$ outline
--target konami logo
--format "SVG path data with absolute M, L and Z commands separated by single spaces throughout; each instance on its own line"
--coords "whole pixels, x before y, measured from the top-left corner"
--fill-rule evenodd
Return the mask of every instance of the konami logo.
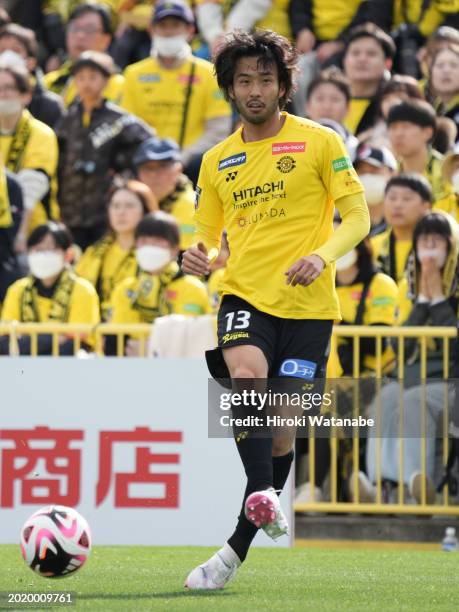
M 305 148 L 306 144 L 305 142 L 285 142 L 281 143 L 272 143 L 272 155 L 277 155 L 287 153 L 301 153 L 305 152 Z

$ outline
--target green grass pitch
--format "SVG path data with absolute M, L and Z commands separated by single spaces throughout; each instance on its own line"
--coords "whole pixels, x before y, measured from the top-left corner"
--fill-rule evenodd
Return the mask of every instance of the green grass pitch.
M 457 611 L 459 598 L 459 553 L 416 551 L 297 548 L 293 549 L 255 549 L 250 552 L 247 562 L 239 570 L 235 580 L 221 592 L 188 592 L 183 589 L 184 578 L 194 566 L 206 560 L 215 549 L 195 547 L 95 547 L 81 572 L 62 580 L 43 579 L 34 575 L 23 562 L 18 546 L 1 546 L 0 591 L 31 592 L 71 591 L 76 593 L 76 606 L 53 606 L 46 609 L 125 611 L 157 610 L 178 611 L 219 611 L 261 610 L 286 612 L 297 611 L 414 611 Z M 3 600 L 0 605 L 0 610 L 13 610 Z

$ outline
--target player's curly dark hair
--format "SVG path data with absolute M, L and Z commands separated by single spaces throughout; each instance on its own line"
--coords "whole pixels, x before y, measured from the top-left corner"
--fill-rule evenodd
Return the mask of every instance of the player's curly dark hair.
M 290 99 L 294 89 L 294 74 L 297 69 L 297 51 L 286 38 L 270 30 L 257 29 L 252 33 L 236 30 L 228 34 L 223 45 L 218 51 L 214 59 L 217 81 L 227 100 L 231 101 L 228 90 L 233 86 L 235 71 L 238 60 L 244 57 L 258 57 L 259 67 L 265 67 L 276 65 L 277 69 L 279 85 L 285 87 L 285 94 L 279 99 L 279 104 L 282 109 Z

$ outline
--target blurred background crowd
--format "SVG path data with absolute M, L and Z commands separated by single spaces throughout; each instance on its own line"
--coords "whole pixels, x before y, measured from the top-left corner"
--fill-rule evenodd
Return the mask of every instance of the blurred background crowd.
M 218 89 L 211 60 L 227 33 L 234 29 L 270 28 L 289 38 L 297 47 L 300 67 L 296 92 L 287 110 L 330 127 L 341 136 L 365 188 L 371 219 L 370 235 L 337 263 L 337 287 L 343 318 L 340 324 L 456 326 L 458 310 L 459 182 L 459 0 L 198 0 L 194 1 L 112 0 L 85 2 L 78 0 L 0 0 L 0 302 L 2 322 L 151 323 L 162 314 L 200 315 L 215 312 L 219 302 L 218 285 L 231 247 L 223 235 L 221 253 L 208 280 L 183 276 L 178 265 L 182 251 L 193 243 L 194 190 L 203 153 L 236 129 L 239 120 Z M 354 364 L 352 341 L 341 338 L 330 362 L 336 375 L 352 375 Z M 376 342 L 370 338 L 360 341 L 360 371 L 369 376 L 376 371 Z M 329 469 L 328 441 L 316 444 L 316 498 Z M 442 376 L 444 362 L 440 345 L 433 341 L 428 345 L 428 377 Z M 419 379 L 420 357 L 414 341 L 405 349 L 406 376 Z M 393 373 L 399 356 L 389 341 L 382 346 L 384 373 Z M 411 466 L 405 480 L 414 499 L 420 489 L 417 465 Z M 363 473 L 353 475 L 367 500 L 374 497 L 372 486 Z M 51 354 L 51 337 L 39 336 L 38 353 Z M 58 347 L 62 355 L 73 354 L 73 342 L 61 336 Z M 19 338 L 19 353 L 30 354 L 30 338 Z M 126 339 L 125 355 L 137 355 L 136 340 Z M 9 339 L 0 337 L 0 354 L 9 354 Z M 116 340 L 105 345 L 106 354 L 116 353 Z M 310 493 L 306 482 L 298 499 L 307 500 Z M 396 467 L 386 477 L 395 480 Z M 90 339 L 82 347 L 92 350 Z M 451 349 L 451 368 L 456 363 Z

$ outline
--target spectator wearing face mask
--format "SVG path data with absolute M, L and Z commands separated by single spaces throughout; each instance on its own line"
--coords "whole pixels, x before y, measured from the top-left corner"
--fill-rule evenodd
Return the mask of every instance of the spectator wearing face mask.
M 111 41 L 111 15 L 108 7 L 94 2 L 84 2 L 76 7 L 70 15 L 66 28 L 66 40 L 67 58 L 60 68 L 47 73 L 44 78 L 45 84 L 48 89 L 61 96 L 66 106 L 72 103 L 77 93 L 73 79 L 72 69 L 74 64 L 81 54 L 87 51 L 93 51 L 101 53 L 107 52 Z M 122 75 L 113 73 L 108 80 L 104 92 L 105 98 L 116 104 L 120 102 L 124 80 Z
M 459 143 L 457 143 L 452 151 L 444 159 L 442 170 L 444 178 L 452 187 L 456 201 L 456 205 L 455 209 L 450 211 L 450 214 L 455 218 L 456 222 L 459 222 Z
M 422 503 L 422 483 L 424 479 L 427 503 L 435 503 L 435 464 L 436 438 L 441 436 L 444 406 L 446 397 L 444 383 L 434 381 L 443 378 L 445 360 L 443 340 L 427 340 L 426 381 L 421 381 L 421 358 L 420 341 L 414 337 L 405 339 L 404 344 L 403 416 L 404 438 L 400 440 L 400 383 L 393 382 L 383 387 L 378 403 L 383 407 L 381 414 L 381 441 L 370 436 L 367 446 L 367 458 L 368 478 L 359 474 L 359 487 L 364 501 L 376 501 L 376 491 L 372 483 L 376 482 L 376 465 L 377 445 L 381 442 L 381 477 L 393 486 L 398 482 L 400 470 L 400 446 L 403 442 L 403 480 L 415 502 Z M 426 214 L 417 224 L 413 236 L 413 251 L 408 261 L 406 278 L 400 286 L 401 304 L 399 322 L 406 326 L 456 327 L 458 318 L 458 225 L 441 213 Z M 449 372 L 458 360 L 456 339 L 450 341 L 449 352 Z M 423 476 L 422 449 L 424 445 L 426 476 Z M 425 424 L 424 434 L 421 433 L 421 423 Z M 424 415 L 419 411 L 425 408 Z
M 105 99 L 104 94 L 108 80 L 113 71 L 113 62 L 107 54 L 88 51 L 82 54 L 73 66 L 73 77 L 79 96 L 56 127 L 59 144 L 59 200 L 62 218 L 70 229 L 78 245 L 84 249 L 101 237 L 106 231 L 106 209 L 110 186 L 115 174 L 130 171 L 132 164 L 132 156 L 141 142 L 152 135 L 151 129 L 141 121 Z
M 34 118 L 26 108 L 31 100 L 31 87 L 29 74 L 25 68 L 0 66 L 0 149 L 4 163 L 7 169 L 15 174 L 22 188 L 24 201 L 24 212 L 20 228 L 16 236 L 15 247 L 17 252 L 24 252 L 28 233 L 34 228 L 50 219 L 59 219 L 59 208 L 57 202 L 57 186 L 56 173 L 58 157 L 58 148 L 55 134 L 49 126 Z
M 420 175 L 412 174 L 401 174 L 391 178 L 386 185 L 384 200 L 384 216 L 389 228 L 382 233 L 375 236 L 371 239 L 374 259 L 379 269 L 398 283 L 403 279 L 407 260 L 412 248 L 412 240 L 414 229 L 418 221 L 432 208 L 432 192 L 429 184 L 425 178 Z
M 178 145 L 171 139 L 150 138 L 140 145 L 133 158 L 133 163 L 136 169 L 138 179 L 148 186 L 158 201 L 159 209 L 173 215 L 179 225 L 180 235 L 180 250 L 184 251 L 192 245 L 195 231 L 194 216 L 194 203 L 195 197 L 193 185 L 188 177 L 183 174 L 183 166 Z
M 349 110 L 351 95 L 349 84 L 346 78 L 335 66 L 321 72 L 317 77 L 313 79 L 309 86 L 306 97 L 305 112 L 308 118 L 332 129 L 340 135 L 349 153 L 350 158 L 354 160 L 359 141 L 349 132 L 343 124 L 343 122 Z
M 76 276 L 70 268 L 69 263 L 73 256 L 71 235 L 64 225 L 52 222 L 36 227 L 29 237 L 27 244 L 28 261 L 30 272 L 28 276 L 17 281 L 8 289 L 0 319 L 5 322 L 37 323 L 42 322 L 67 323 L 73 324 L 82 323 L 95 325 L 99 323 L 99 303 L 96 291 L 88 281 Z M 47 334 L 38 334 L 38 355 L 48 355 L 52 354 L 52 336 Z M 59 336 L 59 355 L 73 355 L 74 350 L 73 340 L 68 336 Z M 18 347 L 20 355 L 28 355 L 31 351 L 30 335 L 18 338 Z M 2 336 L 0 340 L 0 354 L 9 354 L 10 341 L 8 336 Z
M 134 275 L 137 267 L 134 249 L 134 235 L 136 226 L 146 213 L 154 209 L 155 201 L 149 189 L 143 184 L 136 181 L 120 181 L 114 188 L 108 204 L 108 214 L 109 230 L 102 238 L 86 249 L 76 267 L 76 272 L 82 277 L 88 280 L 96 289 L 100 299 L 102 319 L 109 320 L 111 315 L 112 295 L 115 286 L 126 278 Z
M 179 250 L 179 227 L 172 215 L 159 211 L 145 216 L 136 228 L 135 235 L 136 257 L 139 271 L 116 286 L 113 295 L 113 308 L 112 323 L 152 323 L 157 317 L 170 314 L 180 314 L 192 316 L 204 315 L 211 312 L 206 286 L 196 277 L 182 273 L 176 261 Z M 137 342 L 132 338 L 127 340 L 127 353 L 133 355 L 137 353 Z M 107 343 L 107 350 L 111 354 L 113 350 L 113 339 Z
M 17 65 L 28 70 L 32 83 L 32 98 L 27 107 L 32 116 L 53 128 L 61 117 L 64 111 L 62 100 L 58 95 L 46 90 L 43 81 L 43 75 L 38 65 L 38 47 L 34 31 L 15 24 L 9 24 L 0 30 L 0 65 Z
M 397 162 L 389 149 L 385 148 L 373 148 L 363 144 L 357 151 L 357 156 L 354 162 L 354 166 L 365 189 L 365 196 L 369 209 L 371 226 L 369 236 L 374 236 L 387 230 L 387 224 L 384 215 L 384 201 L 386 185 L 397 169 Z
M 431 143 L 435 133 L 437 120 L 434 109 L 426 101 L 411 101 L 398 104 L 390 109 L 387 121 L 391 148 L 399 162 L 401 172 L 418 173 L 424 175 L 431 185 L 433 196 L 433 205 L 435 209 L 440 209 L 446 212 L 455 211 L 455 199 L 450 185 L 444 181 L 442 170 L 443 157 L 439 152 L 432 148 Z
M 430 69 L 429 89 L 434 96 L 434 106 L 438 114 L 453 120 L 457 128 L 456 136 L 456 140 L 459 141 L 459 44 L 444 47 L 438 51 L 433 57 Z
M 196 182 L 203 153 L 226 137 L 231 130 L 231 110 L 218 87 L 211 63 L 192 56 L 189 43 L 194 31 L 194 18 L 191 9 L 183 2 L 178 0 L 174 2 L 159 2 L 154 9 L 151 30 L 153 44 L 151 57 L 126 68 L 122 105 L 130 112 L 141 118 L 155 129 L 161 138 L 170 138 L 177 142 L 181 150 L 185 172 L 192 181 Z

